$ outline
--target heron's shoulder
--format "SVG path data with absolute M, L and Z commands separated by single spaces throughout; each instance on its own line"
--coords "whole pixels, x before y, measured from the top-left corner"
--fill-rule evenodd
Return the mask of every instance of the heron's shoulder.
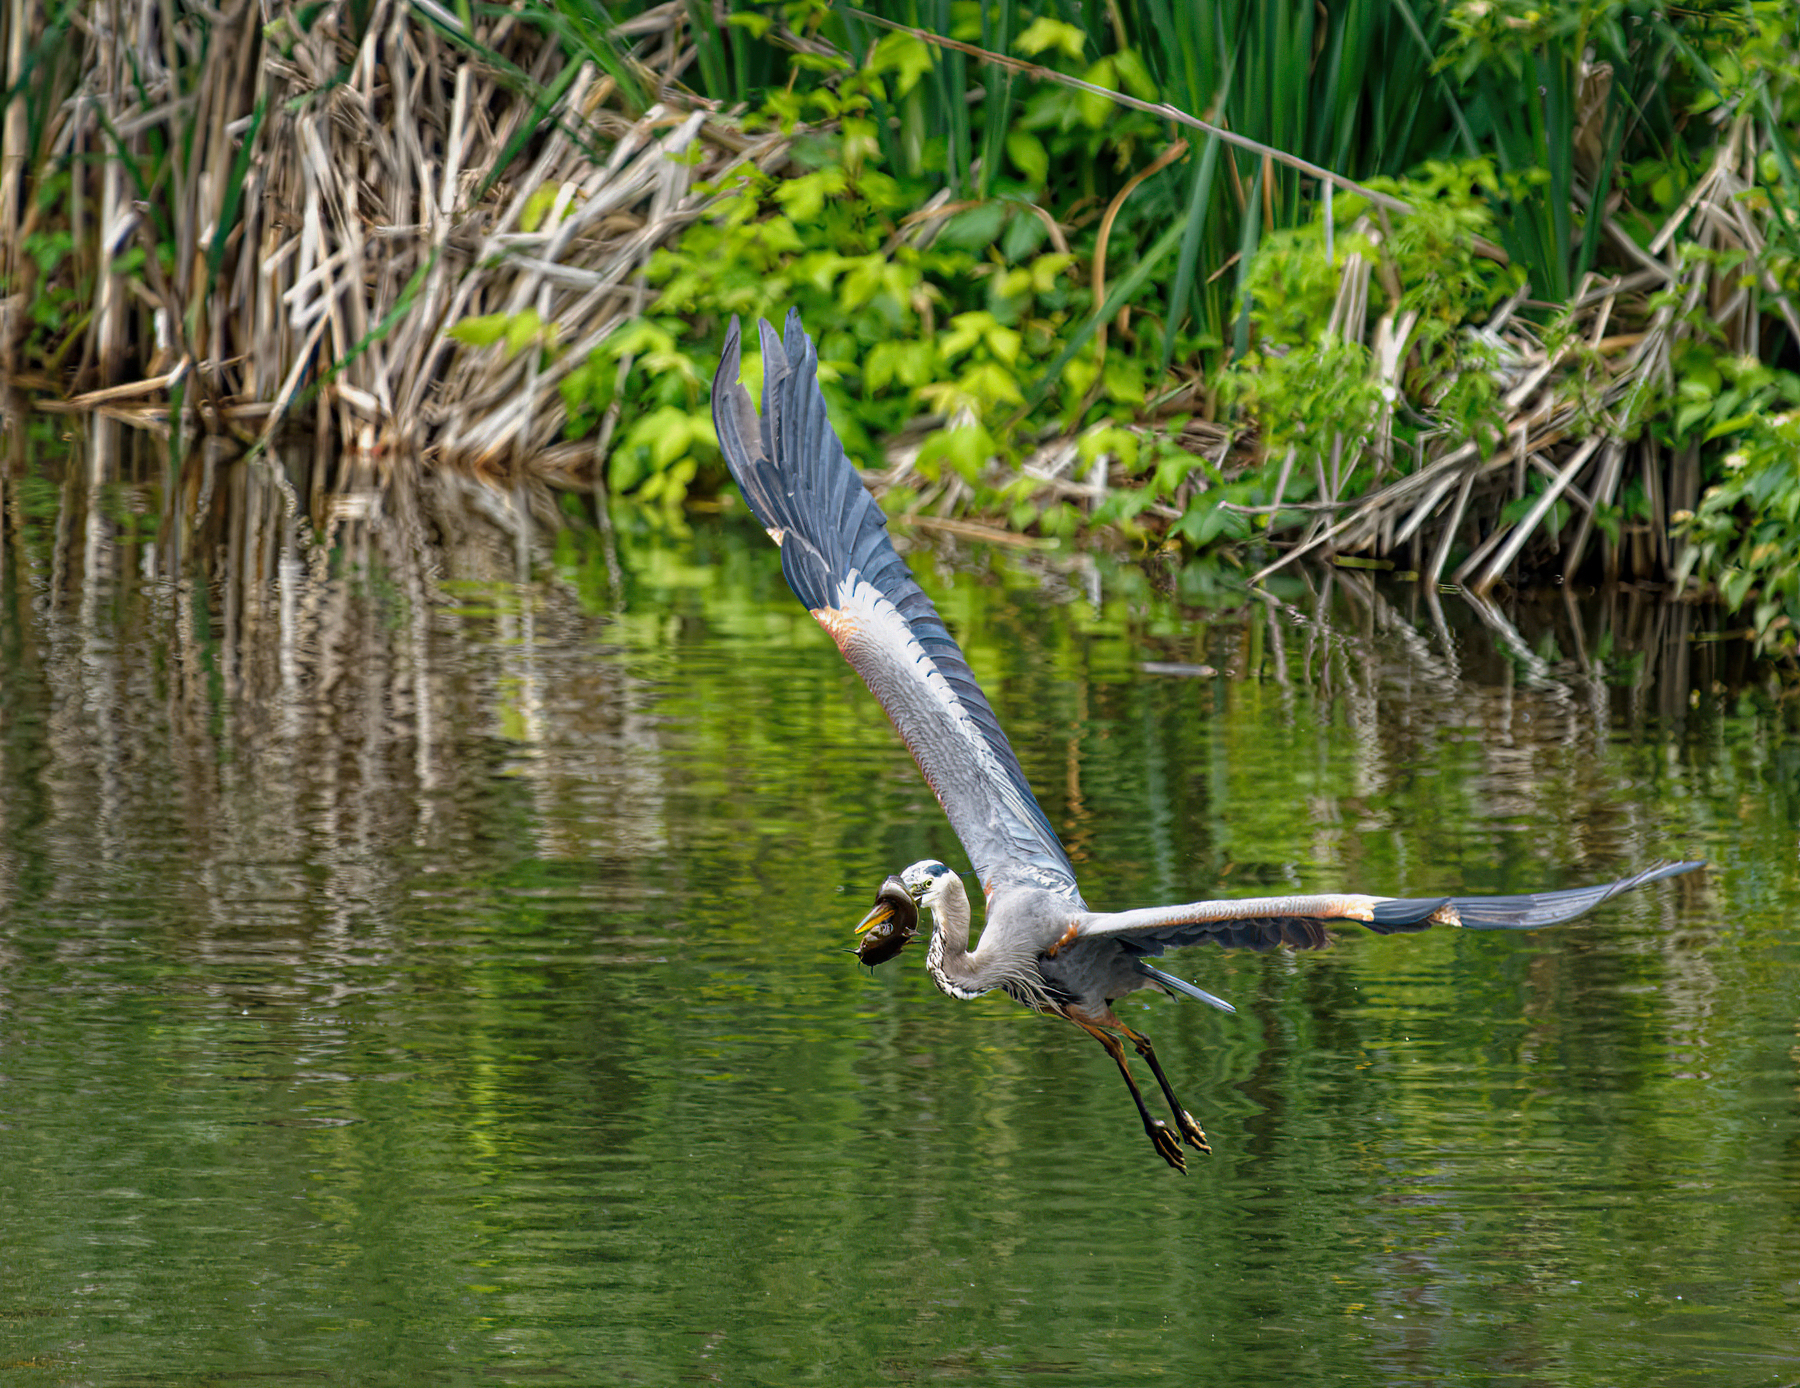
M 1030 864 L 1009 864 L 1005 874 L 988 895 L 986 913 L 988 929 L 1000 931 L 1015 947 L 1028 948 L 1035 953 L 1052 947 L 1087 911 L 1073 880 L 1039 870 Z
M 1073 876 L 1057 866 L 1021 857 L 1000 865 L 987 887 L 989 913 L 1001 907 L 1039 911 L 1084 912 L 1086 907 Z

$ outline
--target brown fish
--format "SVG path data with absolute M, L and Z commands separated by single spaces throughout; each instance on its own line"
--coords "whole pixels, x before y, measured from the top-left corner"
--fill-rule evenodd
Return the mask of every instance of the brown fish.
M 856 951 L 861 962 L 872 967 L 897 956 L 916 934 L 919 923 L 919 908 L 900 877 L 891 874 L 878 891 L 873 908 L 855 928 L 860 937 Z

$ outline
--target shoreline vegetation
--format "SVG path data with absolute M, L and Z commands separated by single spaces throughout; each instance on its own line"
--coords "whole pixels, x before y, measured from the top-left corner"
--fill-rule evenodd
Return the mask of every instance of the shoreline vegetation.
M 0 146 L 0 372 L 39 412 L 94 412 L 168 435 L 171 485 L 194 489 L 196 440 L 258 450 L 303 431 L 366 483 L 447 471 L 666 521 L 722 487 L 707 390 L 726 321 L 802 310 L 841 431 L 893 512 L 944 528 L 1218 551 L 1256 581 L 1307 555 L 1470 588 L 1627 577 L 1721 600 L 1764 650 L 1794 656 L 1800 612 L 1800 19 L 1782 3 L 1699 4 L 1674 13 L 1646 3 L 1389 0 L 1344 6 L 976 3 L 598 4 L 375 0 L 223 5 L 0 0 L 8 90 Z M 16 424 L 11 472 L 27 466 Z

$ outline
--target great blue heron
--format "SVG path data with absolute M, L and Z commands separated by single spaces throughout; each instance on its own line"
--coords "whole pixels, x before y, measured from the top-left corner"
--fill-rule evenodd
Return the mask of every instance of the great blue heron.
M 1109 913 L 1087 910 L 1068 859 L 958 645 L 890 542 L 884 515 L 861 482 L 830 423 L 817 382 L 816 350 L 792 311 L 782 341 L 767 322 L 760 325 L 764 377 L 762 417 L 739 382 L 740 333 L 733 319 L 713 387 L 713 411 L 721 450 L 750 507 L 779 545 L 785 578 L 881 703 L 941 804 L 980 878 L 986 897 L 986 924 L 977 947 L 970 948 L 971 907 L 959 876 L 937 860 L 915 863 L 885 881 L 859 928 L 862 960 L 873 965 L 900 953 L 916 929 L 920 905 L 934 917 L 926 967 L 941 990 L 961 1000 L 999 989 L 1027 1007 L 1064 1017 L 1096 1039 L 1116 1062 L 1157 1152 L 1176 1170 L 1187 1170 L 1181 1143 L 1210 1153 L 1203 1129 L 1176 1097 L 1148 1039 L 1113 1014 L 1113 1001 L 1139 989 L 1171 990 L 1232 1013 L 1231 1004 L 1148 963 L 1168 949 L 1209 941 L 1230 947 L 1314 949 L 1327 943 L 1326 921 L 1353 921 L 1383 934 L 1444 926 L 1521 929 L 1565 922 L 1618 892 L 1702 866 L 1694 862 L 1664 863 L 1612 884 L 1518 896 L 1402 899 L 1349 894 L 1210 901 Z M 1174 1116 L 1175 1132 L 1150 1113 L 1126 1060 L 1124 1040 L 1148 1063 Z

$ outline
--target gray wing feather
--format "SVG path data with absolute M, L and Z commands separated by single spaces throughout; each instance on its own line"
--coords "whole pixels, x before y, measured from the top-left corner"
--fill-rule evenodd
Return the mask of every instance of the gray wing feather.
M 1298 949 L 1321 947 L 1329 942 L 1328 921 L 1350 921 L 1382 934 L 1413 932 L 1440 924 L 1475 929 L 1529 929 L 1565 923 L 1613 896 L 1650 882 L 1697 870 L 1702 861 L 1663 862 L 1624 879 L 1587 887 L 1521 895 L 1400 899 L 1346 894 L 1210 901 L 1113 913 L 1090 913 L 1079 920 L 1078 938 L 1116 938 L 1135 954 L 1157 956 L 1168 950 L 1211 941 L 1230 948 L 1270 949 L 1283 944 Z
M 759 325 L 764 361 L 763 409 L 760 419 L 739 378 L 740 326 L 733 318 L 713 386 L 713 414 L 722 452 L 752 511 L 780 544 L 784 574 L 797 597 L 819 619 L 891 717 L 990 892 L 1001 880 L 1024 880 L 1062 892 L 1079 903 L 1072 869 L 962 651 L 890 542 L 885 517 L 850 462 L 831 424 L 817 382 L 817 356 L 794 311 L 789 313 L 784 342 L 766 322 Z
M 1573 919 L 1614 896 L 1651 882 L 1690 872 L 1706 865 L 1699 861 L 1660 862 L 1628 878 L 1586 887 L 1520 895 L 1417 899 L 1390 899 L 1377 905 L 1367 926 L 1381 934 L 1421 930 L 1435 923 L 1432 917 L 1447 907 L 1456 914 L 1454 923 L 1470 930 L 1529 929 L 1560 924 Z
M 1162 971 L 1144 962 L 1141 957 L 1133 961 L 1137 972 L 1168 989 L 1182 994 L 1229 1014 L 1235 1014 L 1237 1009 L 1231 1003 L 1201 988 L 1197 985 Z

